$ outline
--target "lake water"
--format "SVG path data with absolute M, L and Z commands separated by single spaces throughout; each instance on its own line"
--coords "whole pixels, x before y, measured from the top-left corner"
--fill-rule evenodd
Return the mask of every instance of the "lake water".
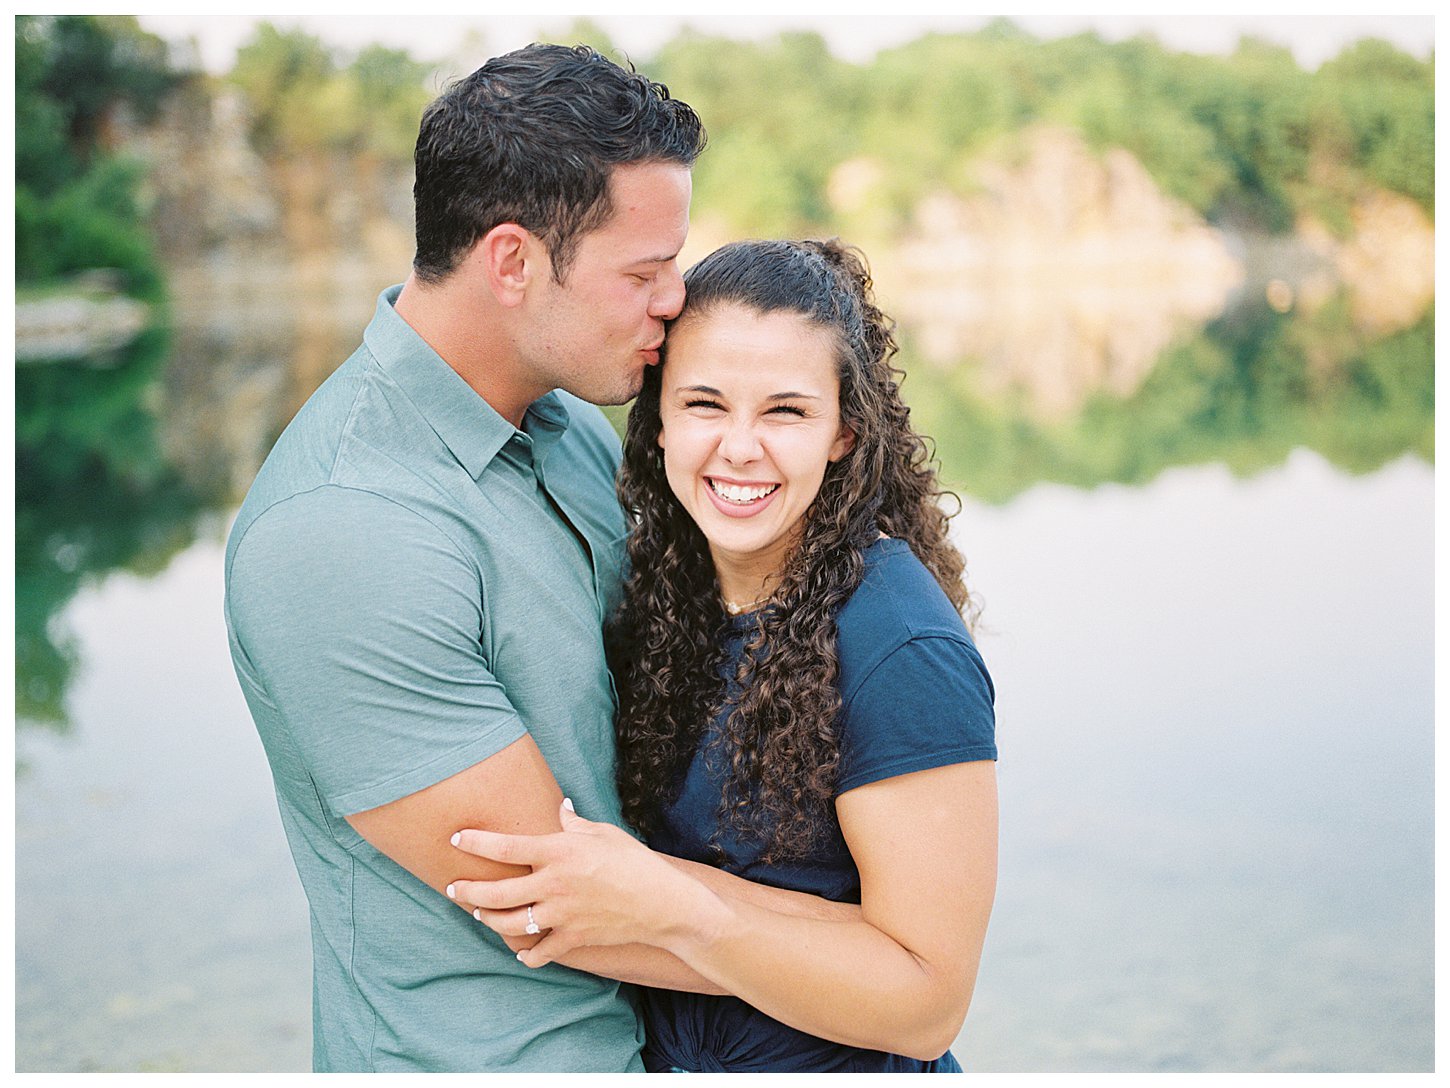
M 1301 449 L 1279 466 L 1241 480 L 1219 466 L 1170 469 L 1140 488 L 1034 486 L 1001 506 L 968 502 L 957 524 L 972 584 L 987 604 L 978 638 L 997 684 L 1002 808 L 1001 878 L 974 1005 L 956 1051 L 967 1071 L 1427 1071 L 1433 1068 L 1433 469 L 1412 455 L 1356 477 Z M 310 961 L 307 910 L 281 831 L 266 763 L 230 667 L 220 613 L 225 516 L 213 514 L 190 545 L 152 577 L 116 572 L 88 581 L 54 621 L 73 653 L 67 732 L 22 727 L 16 737 L 16 1061 L 19 1071 L 116 1070 L 268 1071 L 310 1069 Z

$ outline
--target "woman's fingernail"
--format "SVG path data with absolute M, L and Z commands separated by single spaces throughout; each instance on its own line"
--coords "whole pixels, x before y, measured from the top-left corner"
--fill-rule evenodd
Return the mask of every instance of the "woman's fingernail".
M 450 842 L 454 847 L 458 846 L 461 840 L 461 833 L 454 833 L 451 837 Z
M 456 897 L 454 884 L 449 884 L 445 890 L 446 895 L 451 899 L 455 899 Z
M 566 796 L 563 801 L 563 806 L 572 812 L 576 810 L 575 809 L 571 799 Z
M 516 953 L 516 959 L 522 963 L 526 963 L 523 950 Z
M 472 913 L 475 920 L 482 921 L 482 917 L 481 908 L 475 908 Z

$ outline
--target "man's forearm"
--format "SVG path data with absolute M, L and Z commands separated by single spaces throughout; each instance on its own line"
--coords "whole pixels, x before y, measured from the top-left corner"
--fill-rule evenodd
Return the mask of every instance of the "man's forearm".
M 719 895 L 790 916 L 836 921 L 853 921 L 861 919 L 861 910 L 859 904 L 837 902 L 813 895 L 756 883 L 707 865 L 661 854 L 660 856 Z
M 657 947 L 639 944 L 613 946 L 579 947 L 560 957 L 557 962 L 568 967 L 620 981 L 659 988 L 697 993 L 721 995 L 728 992 L 693 969 L 672 953 Z

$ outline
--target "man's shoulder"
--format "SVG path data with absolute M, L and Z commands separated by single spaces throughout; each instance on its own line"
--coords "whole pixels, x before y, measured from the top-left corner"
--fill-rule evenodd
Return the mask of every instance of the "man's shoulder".
M 358 510 L 369 514 L 386 505 L 410 505 L 404 500 L 409 489 L 421 486 L 404 462 L 420 435 L 412 433 L 401 414 L 413 415 L 404 398 L 389 396 L 389 388 L 367 347 L 362 345 L 315 390 L 276 441 L 249 488 L 232 527 L 228 543 L 228 567 L 241 541 L 261 517 L 271 521 L 315 518 L 318 511 Z

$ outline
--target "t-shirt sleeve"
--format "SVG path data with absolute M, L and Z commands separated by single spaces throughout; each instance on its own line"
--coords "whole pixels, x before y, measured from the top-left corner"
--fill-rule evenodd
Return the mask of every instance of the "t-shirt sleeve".
M 416 512 L 370 492 L 329 486 L 280 502 L 252 522 L 237 546 L 228 573 L 227 605 L 237 666 L 250 699 L 264 701 L 275 743 L 291 745 L 328 805 L 344 816 L 393 801 L 458 773 L 522 737 L 526 728 L 483 659 L 480 641 L 482 606 L 478 569 L 446 532 Z
M 843 708 L 838 794 L 886 778 L 950 764 L 997 759 L 992 683 L 978 651 L 967 639 L 943 635 L 914 637 L 893 651 L 860 683 Z

